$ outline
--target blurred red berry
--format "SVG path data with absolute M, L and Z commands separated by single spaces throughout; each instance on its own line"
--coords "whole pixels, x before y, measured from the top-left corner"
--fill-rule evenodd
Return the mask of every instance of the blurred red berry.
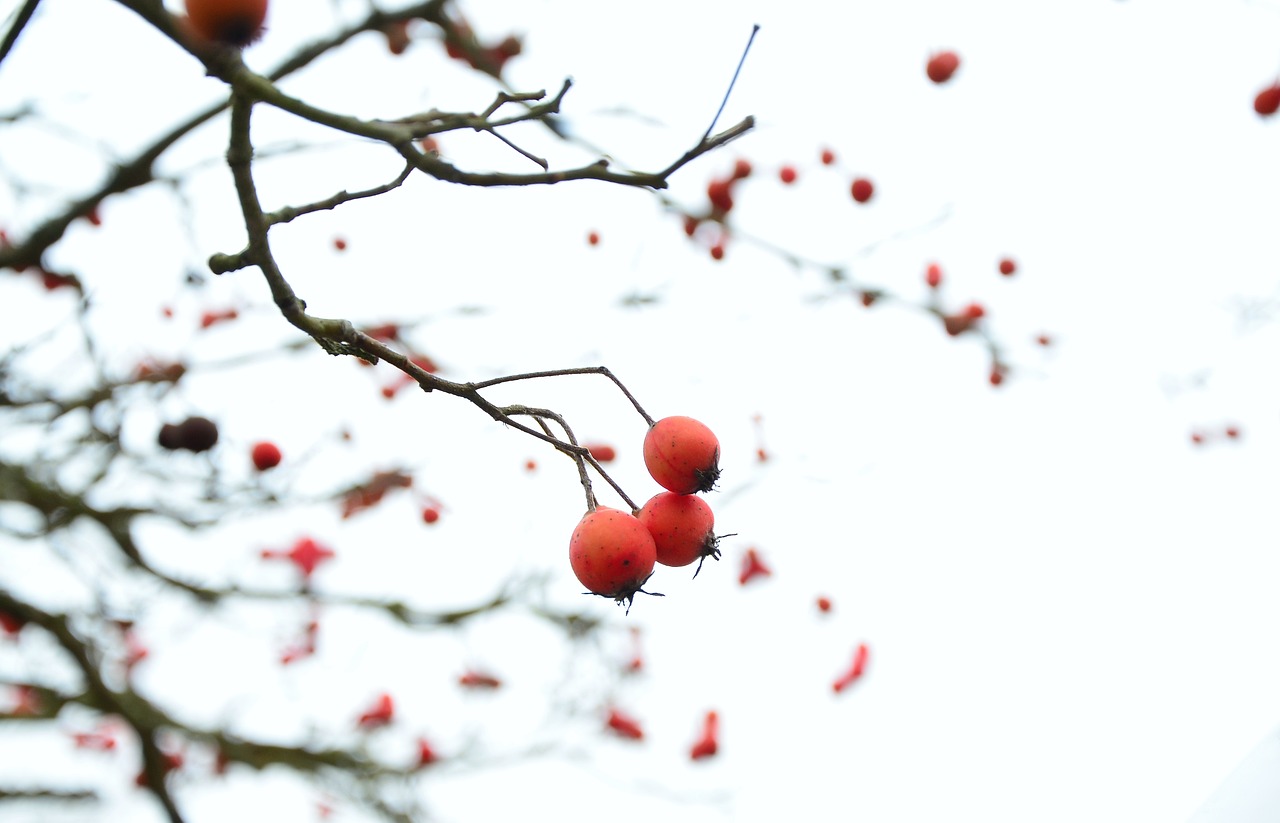
M 502 684 L 500 679 L 490 674 L 474 670 L 469 670 L 460 676 L 458 682 L 460 686 L 470 689 L 477 689 L 494 690 L 500 688 Z
M 616 449 L 612 445 L 597 443 L 585 444 L 585 446 L 589 452 L 598 462 L 605 463 L 613 461 L 617 455 Z
M 282 459 L 281 449 L 273 443 L 265 441 L 255 444 L 252 448 L 251 455 L 254 466 L 259 471 L 265 471 L 279 465 Z
M 735 163 L 734 169 L 732 175 L 734 179 L 743 179 L 750 176 L 753 170 L 751 163 L 744 159 L 738 159 Z
M 816 601 L 816 606 L 820 612 L 827 613 L 831 611 L 832 607 L 832 602 L 827 596 L 819 596 Z
M 763 563 L 756 549 L 750 547 L 744 556 L 739 577 L 739 585 L 745 585 L 752 580 L 758 577 L 766 577 L 772 574 L 771 570 Z
M 828 148 L 824 148 L 821 152 L 820 158 L 823 165 L 832 165 L 836 160 L 834 151 Z
M 874 191 L 874 187 L 871 181 L 865 178 L 856 178 L 851 185 L 851 193 L 854 200 L 859 203 L 866 203 L 872 198 Z
M 796 180 L 798 175 L 796 170 L 793 166 L 785 165 L 779 171 L 779 177 L 782 183 L 787 184 L 793 184 Z
M 938 84 L 946 83 L 959 67 L 960 59 L 954 51 L 942 51 L 931 56 L 926 65 L 926 72 L 930 80 Z
M 836 693 L 840 693 L 857 681 L 864 673 L 869 654 L 868 645 L 862 642 L 856 649 L 851 667 L 833 683 L 833 689 Z
M 606 727 L 622 738 L 634 740 L 642 740 L 644 736 L 643 731 L 638 721 L 615 708 L 611 708 L 606 721 Z
M 1000 274 L 1006 276 L 1010 276 L 1015 273 L 1017 268 L 1016 263 L 1012 258 L 1005 258 L 1000 261 L 998 266 Z
M 600 241 L 600 234 L 596 231 L 593 230 L 588 233 L 587 240 L 588 244 L 593 247 L 598 245 Z
M 381 693 L 372 704 L 357 720 L 358 727 L 367 730 L 383 727 L 391 723 L 394 716 L 394 703 L 392 697 L 386 693 Z
M 695 761 L 714 756 L 718 750 L 718 741 L 719 723 L 717 711 L 708 711 L 704 719 L 702 735 L 691 748 L 690 755 L 691 759 Z
M 1255 99 L 1254 104 L 1255 111 L 1259 116 L 1267 117 L 1275 114 L 1280 108 L 1280 81 L 1260 91 Z

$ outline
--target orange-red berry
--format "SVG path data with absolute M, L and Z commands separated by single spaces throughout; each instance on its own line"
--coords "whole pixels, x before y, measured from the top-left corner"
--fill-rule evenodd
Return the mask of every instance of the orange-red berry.
M 653 571 L 656 560 L 656 545 L 648 529 L 633 514 L 600 506 L 585 515 L 574 530 L 570 542 L 570 564 L 579 581 L 592 593 L 629 603 Z
M 662 492 L 652 498 L 642 507 L 637 516 L 654 538 L 657 562 L 672 567 L 687 566 L 706 557 L 719 558 L 718 541 L 713 531 L 714 515 L 709 505 L 696 495 Z
M 643 452 L 645 463 L 652 477 L 667 490 L 681 494 L 710 491 L 720 476 L 718 461 L 720 452 L 718 440 L 709 428 L 693 418 L 682 416 L 671 416 L 658 421 L 650 427 L 644 439 Z

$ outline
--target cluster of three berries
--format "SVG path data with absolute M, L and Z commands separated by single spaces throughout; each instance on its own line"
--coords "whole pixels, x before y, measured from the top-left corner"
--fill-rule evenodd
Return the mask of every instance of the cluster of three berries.
M 695 494 L 711 490 L 719 477 L 719 442 L 710 429 L 698 421 L 688 417 L 677 416 L 661 419 L 649 428 L 644 441 L 644 461 L 652 477 L 668 491 L 656 495 L 634 514 L 601 506 L 587 513 L 574 531 L 570 542 L 570 563 L 578 579 L 590 592 L 626 602 L 639 591 L 657 563 L 669 566 L 686 566 L 709 557 L 718 558 L 717 540 L 713 532 L 714 518 L 709 505 Z

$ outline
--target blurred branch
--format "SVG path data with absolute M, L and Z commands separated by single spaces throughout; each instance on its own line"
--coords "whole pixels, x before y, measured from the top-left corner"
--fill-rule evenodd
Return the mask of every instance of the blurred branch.
M 19 9 L 14 17 L 13 22 L 0 43 L 0 65 L 6 59 L 21 34 L 32 17 L 40 0 L 25 0 L 23 6 Z

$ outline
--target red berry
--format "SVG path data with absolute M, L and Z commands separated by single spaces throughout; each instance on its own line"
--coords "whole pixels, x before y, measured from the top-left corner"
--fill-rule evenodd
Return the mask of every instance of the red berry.
M 600 507 L 585 515 L 574 530 L 570 542 L 570 564 L 577 578 L 590 592 L 628 604 L 651 574 L 656 561 L 656 545 L 647 528 L 634 515 L 614 509 Z
M 200 36 L 207 40 L 216 41 L 239 47 L 247 46 L 261 36 L 268 6 L 267 0 L 186 0 L 185 6 L 192 29 Z
M 820 612 L 827 613 L 831 611 L 832 607 L 832 602 L 827 596 L 819 596 L 816 601 L 816 605 Z
M 1205 439 L 1203 434 L 1199 432 L 1193 432 L 1190 436 L 1191 442 L 1196 445 L 1202 445 Z
M 1274 115 L 1280 108 L 1280 81 L 1259 92 L 1254 101 L 1254 106 L 1256 113 L 1263 117 Z
M 459 677 L 459 685 L 465 688 L 493 690 L 501 687 L 501 680 L 494 675 L 474 670 L 469 670 Z
M 869 654 L 868 646 L 864 643 L 860 643 L 856 651 L 850 669 L 837 679 L 833 684 L 833 689 L 836 693 L 840 693 L 859 679 L 863 675 Z
M 1229 426 L 1225 428 L 1224 433 L 1228 438 L 1235 439 L 1239 438 L 1240 434 L 1239 428 L 1235 426 Z
M 592 230 L 588 234 L 587 240 L 589 245 L 594 247 L 598 245 L 600 241 L 600 237 L 597 231 Z
M 709 251 L 710 255 L 713 259 L 718 261 L 723 259 L 725 254 L 725 248 L 722 242 L 718 242 L 712 246 Z
M 717 711 L 708 711 L 704 719 L 702 736 L 692 747 L 690 753 L 691 759 L 696 761 L 715 755 L 718 750 L 718 733 L 719 727 Z
M 772 574 L 771 570 L 763 563 L 756 549 L 750 547 L 744 556 L 739 579 L 740 585 L 745 585 L 756 577 L 766 577 Z
M 710 491 L 720 476 L 718 463 L 720 451 L 717 438 L 709 428 L 697 420 L 683 416 L 671 416 L 658 421 L 650 427 L 644 439 L 643 450 L 644 461 L 652 477 L 667 490 L 681 494 Z
M 357 725 L 364 730 L 373 729 L 388 725 L 392 721 L 394 714 L 394 703 L 392 697 L 386 693 L 381 693 L 368 710 L 361 714 L 357 721 Z
M 989 381 L 992 386 L 999 386 L 1004 382 L 1005 374 L 1004 368 L 999 366 L 993 366 L 988 377 Z
M 714 209 L 722 214 L 731 211 L 733 203 L 730 180 L 713 180 L 708 186 L 707 192 L 709 200 Z
M 797 178 L 797 170 L 792 166 L 788 165 L 782 167 L 779 171 L 779 177 L 782 183 L 789 185 L 795 182 Z
M 930 80 L 938 84 L 944 83 L 949 80 L 958 68 L 960 60 L 957 54 L 952 51 L 942 51 L 931 56 L 927 63 L 926 71 Z
M 591 455 L 599 462 L 604 463 L 613 461 L 617 455 L 616 450 L 612 445 L 595 443 L 585 445 Z
M 334 249 L 341 252 L 346 250 L 347 246 L 347 241 L 341 237 L 335 237 L 333 241 Z
M 1051 345 L 1052 341 L 1049 335 L 1045 334 L 1042 334 L 1037 336 L 1036 340 L 1037 344 L 1043 347 L 1047 347 Z
M 643 731 L 638 721 L 615 708 L 610 709 L 605 725 L 616 734 L 626 739 L 637 740 L 643 739 Z
M 853 199 L 859 203 L 865 203 L 869 201 L 873 195 L 874 191 L 874 187 L 871 181 L 865 178 L 856 178 L 851 185 L 851 191 Z
M 968 317 L 975 320 L 980 319 L 985 316 L 985 308 L 980 304 L 975 302 L 970 304 L 964 309 L 964 314 Z
M 697 231 L 700 221 L 698 218 L 691 215 L 686 215 L 683 219 L 683 227 L 684 231 L 688 237 L 693 237 Z
M 428 505 L 423 508 L 421 516 L 423 521 L 428 525 L 436 523 L 440 519 L 441 513 L 439 509 L 435 506 Z
M 942 282 L 943 272 L 939 264 L 932 263 L 927 266 L 925 277 L 926 284 L 931 288 L 937 289 Z
M 637 516 L 654 538 L 657 562 L 672 567 L 686 566 L 709 556 L 719 560 L 718 541 L 713 531 L 714 517 L 710 506 L 697 496 L 663 491 L 649 500 L 641 509 Z
M 821 153 L 820 158 L 823 165 L 833 165 L 836 160 L 834 151 L 828 148 L 824 148 Z
M 431 765 L 439 760 L 439 756 L 425 738 L 419 738 L 417 742 L 419 750 L 417 766 L 421 768 Z
M 251 455 L 254 466 L 259 471 L 265 471 L 276 466 L 281 462 L 282 456 L 281 450 L 273 443 L 264 441 L 255 444 L 252 449 Z
M 1012 258 L 1004 258 L 999 263 L 999 273 L 1005 276 L 1010 276 L 1014 274 L 1017 268 L 1016 263 Z
M 751 163 L 744 159 L 738 159 L 735 163 L 733 174 L 733 179 L 742 179 L 750 176 L 753 170 Z

